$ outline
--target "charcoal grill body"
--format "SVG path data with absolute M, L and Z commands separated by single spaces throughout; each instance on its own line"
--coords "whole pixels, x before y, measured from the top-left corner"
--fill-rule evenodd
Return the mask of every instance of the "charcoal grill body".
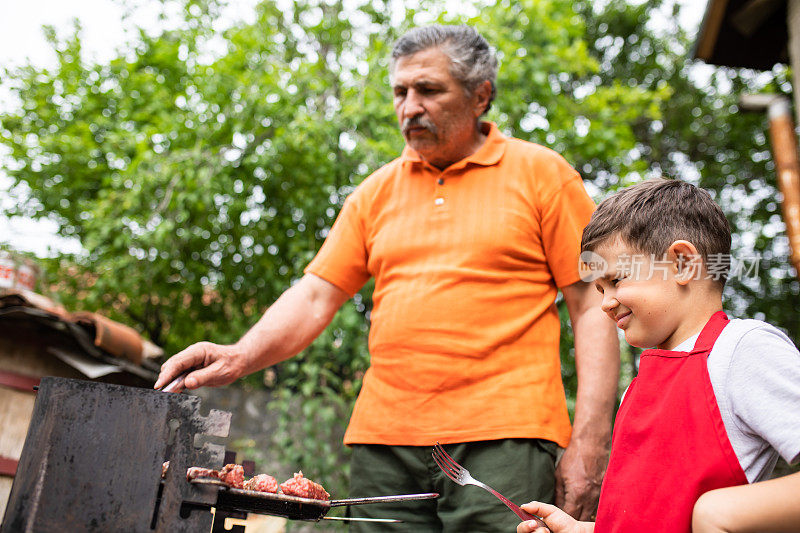
M 207 442 L 196 448 L 197 435 L 227 437 L 231 414 L 212 410 L 208 416 L 199 415 L 200 400 L 196 397 L 86 381 L 47 377 L 41 380 L 31 422 L 2 524 L 2 533 L 67 531 L 72 532 L 197 532 L 210 531 L 213 518 L 209 510 L 217 499 L 217 488 L 186 483 L 187 466 L 222 467 L 225 447 Z M 162 463 L 168 460 L 171 465 L 162 484 Z

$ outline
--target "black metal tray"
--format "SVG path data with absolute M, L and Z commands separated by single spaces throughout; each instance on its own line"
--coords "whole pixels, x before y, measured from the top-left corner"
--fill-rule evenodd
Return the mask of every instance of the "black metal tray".
M 352 505 L 359 505 L 382 502 L 419 500 L 438 498 L 439 493 L 429 493 L 334 500 L 319 500 L 299 497 L 282 494 L 231 488 L 219 479 L 198 477 L 190 481 L 194 484 L 215 485 L 220 487 L 217 500 L 216 508 L 228 511 L 237 511 L 280 516 L 295 520 L 317 521 L 323 518 L 332 507 Z

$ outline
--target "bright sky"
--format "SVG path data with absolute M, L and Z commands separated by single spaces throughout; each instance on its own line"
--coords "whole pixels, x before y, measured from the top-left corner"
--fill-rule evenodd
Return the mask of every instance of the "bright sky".
M 114 49 L 127 40 L 125 30 L 136 25 L 156 31 L 161 27 L 157 17 L 157 6 L 147 0 L 139 0 L 126 3 L 120 0 L 0 0 L 0 66 L 5 67 L 19 65 L 29 61 L 38 66 L 54 65 L 54 57 L 43 37 L 42 25 L 53 25 L 61 36 L 71 30 L 73 19 L 77 18 L 83 27 L 82 40 L 87 59 L 102 61 L 112 58 Z M 4 173 L 0 163 L 0 244 L 7 244 L 19 250 L 34 252 L 39 256 L 54 255 L 48 248 L 71 252 L 79 251 L 80 247 L 75 241 L 58 237 L 55 223 L 3 216 L 14 200 L 7 193 L 11 181 Z M 706 4 L 704 0 L 678 0 L 685 6 L 681 23 L 693 32 L 699 26 Z M 225 16 L 226 22 L 232 19 L 249 19 L 256 0 L 227 0 L 230 6 Z M 0 88 L 0 108 L 10 105 L 9 95 Z M 127 6 L 137 6 L 131 19 L 123 23 L 123 15 Z
M 29 61 L 38 66 L 55 65 L 55 57 L 42 32 L 42 25 L 53 25 L 60 36 L 70 34 L 75 18 L 82 24 L 82 42 L 86 59 L 102 62 L 114 57 L 114 50 L 128 40 L 126 31 L 138 26 L 155 32 L 165 25 L 158 20 L 158 5 L 150 0 L 123 1 L 119 0 L 0 0 L 0 67 L 18 66 Z M 6 244 L 18 250 L 33 252 L 39 256 L 55 255 L 47 247 L 67 252 L 76 252 L 81 249 L 76 240 L 58 237 L 56 223 L 47 220 L 35 221 L 19 217 L 10 218 L 3 215 L 14 201 L 7 192 L 11 182 L 4 172 L 0 161 L 0 244 Z M 228 0 L 230 7 L 223 22 L 228 22 L 233 18 L 248 20 L 256 0 Z M 0 109 L 12 104 L 8 92 L 0 88 Z M 122 21 L 126 8 L 136 7 L 128 20 Z M 5 153 L 0 146 L 0 157 Z

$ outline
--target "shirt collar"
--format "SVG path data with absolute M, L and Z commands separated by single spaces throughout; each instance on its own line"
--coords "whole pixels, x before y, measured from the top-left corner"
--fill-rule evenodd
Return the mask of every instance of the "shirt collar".
M 499 162 L 503 155 L 507 139 L 499 130 L 495 123 L 491 122 L 481 122 L 481 128 L 485 133 L 488 128 L 487 138 L 478 150 L 465 158 L 450 165 L 447 169 L 453 170 L 463 168 L 470 164 L 475 164 L 483 166 L 490 166 Z M 423 163 L 424 161 L 419 154 L 408 145 L 406 145 L 402 153 L 401 158 L 404 162 L 416 162 Z

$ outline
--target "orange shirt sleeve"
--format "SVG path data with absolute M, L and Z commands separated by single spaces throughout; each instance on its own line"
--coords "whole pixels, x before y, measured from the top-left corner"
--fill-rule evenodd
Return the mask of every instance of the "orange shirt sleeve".
M 352 296 L 368 281 L 371 276 L 367 269 L 368 254 L 366 248 L 363 225 L 354 192 L 346 199 L 343 207 L 328 235 L 319 251 L 303 272 L 318 276 L 335 285 Z
M 578 173 L 559 155 L 545 161 L 540 171 L 547 172 L 551 177 L 548 181 L 556 186 L 545 195 L 542 204 L 542 235 L 545 257 L 556 284 L 559 288 L 570 285 L 580 280 L 579 271 L 580 244 L 583 230 L 595 208 L 595 204 L 588 194 Z

